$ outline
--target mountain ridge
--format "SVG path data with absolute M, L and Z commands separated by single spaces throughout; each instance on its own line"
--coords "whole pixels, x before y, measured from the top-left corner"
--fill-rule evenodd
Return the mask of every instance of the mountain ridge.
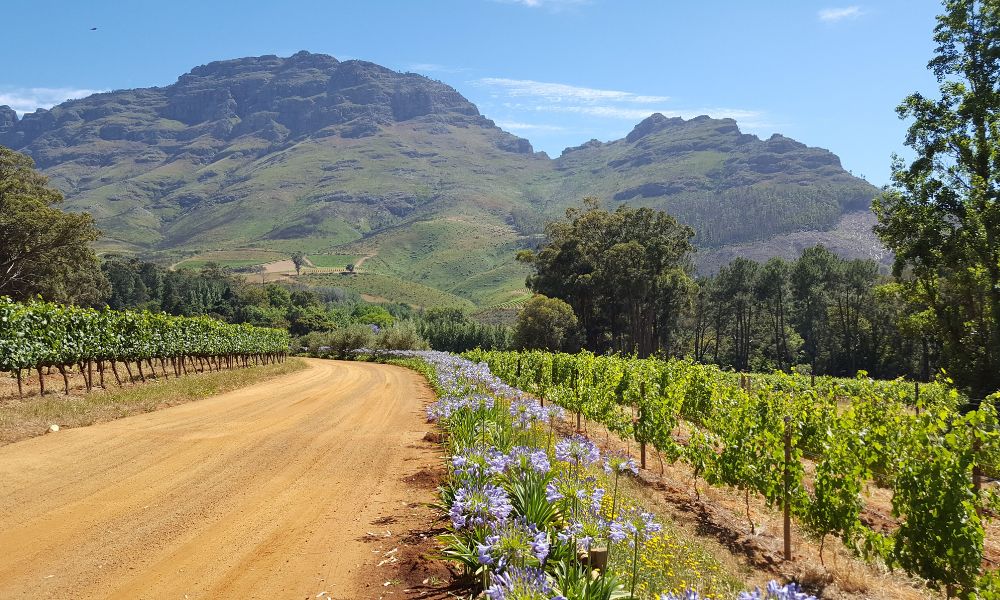
M 347 61 L 303 51 L 286 58 L 270 55 L 211 62 L 194 68 L 167 86 L 105 92 L 18 117 L 8 108 L 0 107 L 0 144 L 28 153 L 66 196 L 69 209 L 91 211 L 108 236 L 103 248 L 171 259 L 200 251 L 250 247 L 287 252 L 378 254 L 370 268 L 483 305 L 523 294 L 523 268 L 512 260 L 515 249 L 533 244 L 542 224 L 586 196 L 663 208 L 695 228 L 697 245 L 708 249 L 758 243 L 795 232 L 834 230 L 844 214 L 866 210 L 877 189 L 844 171 L 836 154 L 776 134 L 765 140 L 741 132 L 733 119 L 647 117 L 621 140 L 586 142 L 553 158 L 534 150 L 529 141 L 504 131 L 451 86 L 414 73 L 400 73 L 367 61 Z

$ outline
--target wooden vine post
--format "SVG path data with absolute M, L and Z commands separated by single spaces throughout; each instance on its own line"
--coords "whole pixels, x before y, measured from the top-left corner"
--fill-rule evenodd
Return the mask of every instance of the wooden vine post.
M 644 415 L 644 407 L 646 400 L 646 385 L 644 380 L 640 384 L 640 403 L 638 409 L 639 418 L 638 418 L 634 427 L 637 431 L 641 428 Z M 646 469 L 646 447 L 645 436 L 641 436 L 644 438 L 640 442 L 640 463 L 642 469 Z
M 791 420 L 789 416 L 784 416 L 784 454 L 783 477 L 783 542 L 784 558 L 787 562 L 792 560 L 791 536 L 790 477 L 791 478 L 790 468 L 791 458 Z
M 972 450 L 973 456 L 972 479 L 973 489 L 975 496 L 975 503 L 977 514 L 982 515 L 981 495 L 982 485 L 982 470 L 980 466 L 981 441 L 978 432 L 977 426 L 973 423 L 973 433 Z

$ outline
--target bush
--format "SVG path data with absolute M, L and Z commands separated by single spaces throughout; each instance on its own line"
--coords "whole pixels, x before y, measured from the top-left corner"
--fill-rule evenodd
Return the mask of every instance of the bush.
M 570 351 L 576 348 L 578 334 L 578 322 L 571 305 L 557 298 L 551 298 L 537 294 L 526 302 L 518 316 L 514 334 L 514 343 L 517 348 L 526 349 L 541 349 L 553 351 Z
M 415 325 L 409 321 L 401 321 L 387 328 L 382 329 L 376 336 L 375 347 L 381 350 L 426 350 L 430 347 L 427 341 L 419 334 Z

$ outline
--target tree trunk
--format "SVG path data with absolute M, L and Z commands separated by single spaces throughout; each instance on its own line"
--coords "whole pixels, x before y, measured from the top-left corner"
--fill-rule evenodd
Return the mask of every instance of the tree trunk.
M 64 381 L 64 394 L 69 396 L 69 384 L 68 375 L 64 366 L 59 364 L 58 370 L 62 376 Z
M 110 361 L 111 365 L 112 371 L 115 377 L 117 383 L 119 387 L 122 387 L 123 383 L 117 370 L 116 363 L 115 359 Z

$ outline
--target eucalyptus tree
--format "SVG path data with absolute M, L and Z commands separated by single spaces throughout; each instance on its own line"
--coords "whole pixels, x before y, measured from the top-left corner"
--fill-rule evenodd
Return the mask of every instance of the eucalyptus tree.
M 945 361 L 954 380 L 978 397 L 1000 389 L 1000 3 L 996 0 L 947 0 L 934 32 L 935 55 L 928 65 L 939 83 L 939 98 L 930 98 L 916 92 L 905 98 L 896 110 L 901 118 L 912 119 L 905 142 L 917 156 L 907 165 L 898 156 L 894 159 L 892 187 L 875 201 L 874 209 L 880 220 L 875 230 L 895 255 L 895 274 L 905 277 L 909 293 L 929 308 L 942 343 Z
M 35 170 L 31 157 L 0 146 L 0 255 L 0 296 L 10 296 L 16 299 L 30 299 L 40 295 L 46 299 L 87 305 L 100 303 L 109 292 L 109 285 L 100 270 L 98 260 L 90 244 L 101 236 L 89 214 L 64 212 L 58 206 L 63 200 L 61 193 L 49 185 L 47 179 Z
M 596 199 L 587 198 L 583 208 L 567 209 L 565 220 L 548 223 L 545 231 L 547 241 L 534 251 L 521 251 L 517 259 L 529 264 L 534 272 L 527 278 L 527 286 L 534 292 L 561 299 L 570 304 L 586 337 L 586 347 L 597 350 L 618 350 L 647 356 L 661 349 L 677 325 L 679 312 L 685 309 L 694 290 L 690 275 L 689 255 L 693 250 L 691 243 L 694 232 L 666 213 L 648 208 L 620 205 L 613 213 L 601 208 Z

